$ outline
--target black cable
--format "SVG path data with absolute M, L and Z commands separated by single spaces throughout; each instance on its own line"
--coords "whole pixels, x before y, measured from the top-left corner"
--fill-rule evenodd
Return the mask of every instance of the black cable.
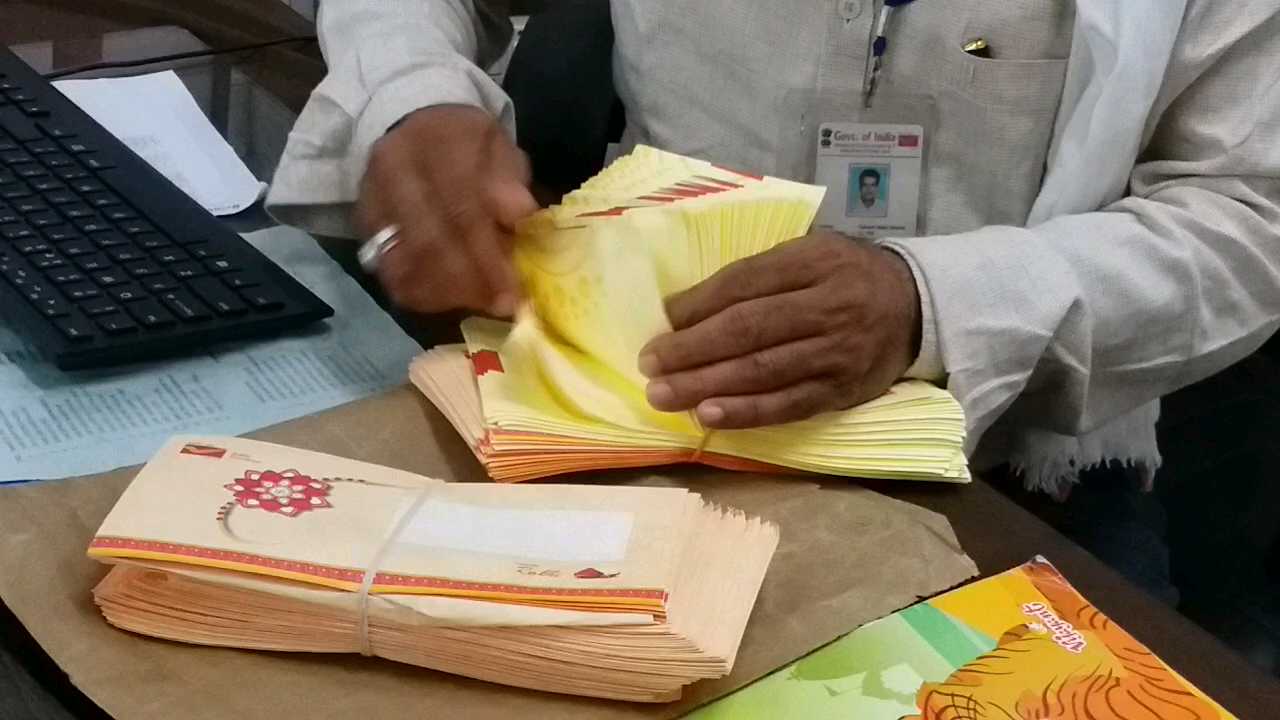
M 221 55 L 260 49 L 285 44 L 301 42 L 312 42 L 317 39 L 315 35 L 305 35 L 282 38 L 270 41 L 227 48 L 191 51 L 124 61 L 108 61 L 75 66 L 54 71 L 43 75 L 44 78 L 51 80 L 94 70 L 133 67 L 192 58 Z

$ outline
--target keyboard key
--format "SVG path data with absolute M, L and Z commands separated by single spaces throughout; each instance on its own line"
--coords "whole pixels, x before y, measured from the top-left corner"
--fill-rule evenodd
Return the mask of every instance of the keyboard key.
M 21 142 L 26 142 L 40 139 L 42 136 L 34 123 L 15 107 L 0 107 L 0 128 L 14 140 Z
M 70 166 L 66 167 L 61 167 L 54 170 L 54 175 L 59 178 L 68 182 L 81 180 L 89 177 L 88 172 L 76 166 Z
M 31 302 L 37 302 L 44 298 L 52 295 L 51 289 L 46 287 L 36 278 L 22 287 L 20 289 Z
M 158 274 L 162 271 L 155 264 L 149 261 L 143 261 L 134 263 L 130 265 L 126 266 L 126 271 L 131 275 L 137 278 L 143 278 Z
M 240 268 L 230 260 L 221 257 L 220 259 L 208 260 L 204 263 L 209 272 L 216 274 L 220 274 L 239 270 Z
M 155 276 L 149 277 L 142 281 L 143 287 L 149 292 L 158 294 L 180 288 L 178 283 L 171 277 L 166 274 L 160 274 Z
M 38 123 L 40 129 L 48 136 L 57 139 L 64 139 L 74 137 L 75 133 L 64 127 L 46 122 Z
M 60 189 L 45 194 L 45 201 L 51 205 L 55 206 L 59 206 L 77 203 L 79 199 L 77 196 L 65 190 Z M 60 181 L 52 180 L 49 182 L 58 182 Z
M 44 105 L 36 102 L 20 103 L 20 107 L 23 113 L 31 117 L 43 117 L 49 115 L 49 109 Z
M 45 295 L 34 301 L 33 304 L 45 317 L 54 318 L 65 317 L 70 314 L 71 306 L 65 301 L 62 298 L 50 295 Z
M 60 285 L 70 283 L 81 282 L 85 280 L 85 276 L 81 273 L 69 267 L 52 270 L 47 275 L 48 279 L 56 284 Z
M 60 208 L 60 211 L 70 219 L 76 220 L 96 217 L 95 211 L 84 204 L 77 201 L 76 203 Z
M 120 205 L 121 201 L 119 197 L 111 193 L 96 193 L 86 197 L 85 200 L 90 206 L 100 209 L 113 206 Z
M 30 154 L 23 150 L 12 150 L 6 152 L 0 153 L 0 163 L 11 166 L 21 164 L 34 163 L 34 158 Z
M 125 307 L 128 313 L 142 325 L 149 328 L 157 328 L 172 325 L 175 321 L 173 315 L 153 299 L 148 298 L 128 303 Z
M 258 286 L 262 282 L 256 276 L 246 272 L 228 273 L 222 277 L 222 281 L 230 288 L 239 290 Z
M 20 240 L 35 237 L 34 231 L 22 225 L 9 225 L 0 227 L 0 236 L 10 241 Z
M 23 183 L 19 183 L 4 186 L 0 186 L 0 200 L 4 200 L 12 203 L 20 199 L 31 197 L 34 193 Z
M 27 221 L 33 228 L 40 229 L 48 228 L 62 223 L 62 219 L 58 216 L 48 211 L 42 211 L 33 213 L 27 217 Z
M 100 287 L 110 287 L 123 284 L 130 281 L 127 275 L 117 270 L 109 270 L 92 274 L 94 280 Z
M 147 259 L 147 255 L 140 250 L 126 245 L 127 246 L 118 247 L 107 251 L 108 256 L 117 262 L 123 264 Z
M 129 240 L 118 233 L 111 231 L 109 232 L 95 233 L 91 238 L 95 245 L 103 249 L 107 249 L 127 245 L 129 244 Z
M 82 238 L 73 240 L 60 245 L 60 249 L 62 253 L 69 257 L 76 257 L 88 255 L 96 252 L 96 249 L 87 239 Z
M 206 243 L 190 246 L 188 249 L 191 254 L 198 259 L 205 260 L 222 257 L 223 253 L 215 246 L 210 245 Z
M 66 187 L 63 183 L 55 178 L 51 177 L 45 177 L 30 181 L 28 184 L 34 191 L 46 194 L 46 201 L 48 201 L 48 195 L 52 194 L 56 191 L 61 191 Z M 63 195 L 69 197 L 74 197 L 64 192 Z
M 95 217 L 77 220 L 73 223 L 81 232 L 88 233 L 92 233 L 103 232 L 111 230 L 111 226 L 104 221 Z
M 20 88 L 10 91 L 6 91 L 6 95 L 9 100 L 14 103 L 29 103 L 35 101 L 35 97 L 30 93 Z
M 13 166 L 14 173 L 20 178 L 29 180 L 44 177 L 49 175 L 49 170 L 40 165 L 32 164 Z
M 14 151 L 20 149 L 20 146 L 10 141 L 4 137 L 0 135 L 0 153 Z
M 114 285 L 108 288 L 107 292 L 109 296 L 122 303 L 130 303 L 145 299 L 149 296 L 144 292 L 135 284 L 131 282 L 119 285 Z
M 34 237 L 15 242 L 13 246 L 15 250 L 24 255 L 29 255 L 39 253 L 47 253 L 52 252 L 54 248 L 46 242 Z
M 119 312 L 119 307 L 115 301 L 106 297 L 97 297 L 79 304 L 80 309 L 88 315 L 93 316 L 102 315 Z
M 10 185 L 18 182 L 17 177 L 9 170 L 4 168 L 0 168 L 0 186 Z
M 193 322 L 210 319 L 211 315 L 205 306 L 188 292 L 181 290 L 175 290 L 159 295 L 161 302 L 168 308 L 180 319 L 186 322 Z
M 131 333 L 138 330 L 138 326 L 132 319 L 121 313 L 115 313 L 97 318 L 97 324 L 109 335 L 119 335 Z
M 95 334 L 93 327 L 86 321 L 82 319 L 74 317 L 68 317 L 57 320 L 57 324 L 59 328 L 68 339 L 77 342 L 86 342 L 92 339 Z
M 207 274 L 204 269 L 195 263 L 186 262 L 173 265 L 169 270 L 174 276 L 180 280 L 187 280 Z
M 138 218 L 137 214 L 127 207 L 119 206 L 121 207 L 114 207 L 103 210 L 103 215 L 109 220 L 115 222 L 120 222 L 131 219 Z
M 106 189 L 101 183 L 88 177 L 86 173 L 81 176 L 86 179 L 74 180 L 71 185 L 74 190 L 82 195 L 102 191 Z
M 55 170 L 61 168 L 74 167 L 75 163 L 70 157 L 60 154 L 55 155 L 41 156 L 41 160 L 45 166 Z
M 14 224 L 20 222 L 23 218 L 14 210 L 6 206 L 0 206 L 0 225 Z
M 61 148 L 54 142 L 47 140 L 37 140 L 39 141 L 30 142 L 25 145 L 26 151 L 35 156 L 59 153 Z
M 7 79 L 4 75 L 0 74 L 0 92 L 7 93 L 11 91 L 16 92 L 21 90 L 20 86 L 13 80 Z
M 134 242 L 139 246 L 148 250 L 155 250 L 170 246 L 171 244 L 168 239 L 161 235 L 152 233 L 153 234 L 141 234 L 134 237 Z
M 37 197 L 25 198 L 13 201 L 12 205 L 14 209 L 23 214 L 37 213 L 48 209 L 48 205 L 41 199 Z
M 236 295 L 215 279 L 206 277 L 194 280 L 187 285 L 195 294 L 221 316 L 233 317 L 247 313 L 249 308 Z
M 35 254 L 28 258 L 32 265 L 36 268 L 42 270 L 48 270 L 66 265 L 66 261 L 56 253 L 48 252 Z
M 93 272 L 110 269 L 111 265 L 105 257 L 100 254 L 79 257 L 75 259 L 75 264 L 79 266 L 84 272 Z
M 240 294 L 251 306 L 260 311 L 270 311 L 277 310 L 283 307 L 284 303 L 284 299 L 274 291 L 267 287 L 260 286 L 258 287 L 242 290 L 241 289 Z
M 153 254 L 154 259 L 162 265 L 169 265 L 186 261 L 190 259 L 189 255 L 179 248 L 173 247 L 165 249 L 163 248 Z
M 101 291 L 97 288 L 87 283 L 80 283 L 66 286 L 63 290 L 67 297 L 72 300 L 77 302 L 91 299 L 101 296 Z
M 83 155 L 80 160 L 86 168 L 90 170 L 99 171 L 114 168 L 115 166 L 108 158 L 98 155 Z
M 82 142 L 74 140 L 69 140 L 62 143 L 67 152 L 74 154 L 81 154 L 95 152 L 95 149 Z
M 82 235 L 67 225 L 57 225 L 43 230 L 44 236 L 52 242 L 57 243 L 65 242 L 83 237 Z
M 119 225 L 120 230 L 125 234 L 130 236 L 153 232 L 156 229 L 147 222 L 142 220 L 132 220 L 124 222 Z

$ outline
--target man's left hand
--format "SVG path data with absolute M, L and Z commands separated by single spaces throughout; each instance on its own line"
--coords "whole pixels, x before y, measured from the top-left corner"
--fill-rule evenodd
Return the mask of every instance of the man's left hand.
M 651 379 L 646 392 L 653 408 L 671 412 L 695 409 L 699 421 L 707 428 L 746 428 L 801 420 L 826 411 L 844 409 L 879 396 L 904 374 L 918 352 L 920 329 L 919 297 L 909 265 L 892 251 L 829 232 L 818 232 L 788 242 L 767 252 L 735 262 L 698 285 L 667 300 L 667 312 L 675 331 L 655 338 L 641 351 L 639 370 Z

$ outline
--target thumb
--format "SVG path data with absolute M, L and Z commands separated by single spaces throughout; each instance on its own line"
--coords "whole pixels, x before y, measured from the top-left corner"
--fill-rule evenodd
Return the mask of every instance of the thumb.
M 509 232 L 514 231 L 517 223 L 531 215 L 539 209 L 539 205 L 528 188 L 519 182 L 511 181 L 505 181 L 494 186 L 489 194 L 495 218 L 501 228 Z

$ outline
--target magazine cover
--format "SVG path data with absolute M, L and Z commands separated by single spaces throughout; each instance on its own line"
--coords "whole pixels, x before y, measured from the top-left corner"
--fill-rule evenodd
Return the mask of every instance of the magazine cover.
M 1047 560 L 1038 557 L 1031 562 L 916 605 L 865 626 L 741 690 L 688 716 L 696 720 L 741 720 L 785 718 L 883 720 L 1071 719 L 1090 720 L 1204 720 L 1234 717 L 1184 679 L 1081 596 Z

